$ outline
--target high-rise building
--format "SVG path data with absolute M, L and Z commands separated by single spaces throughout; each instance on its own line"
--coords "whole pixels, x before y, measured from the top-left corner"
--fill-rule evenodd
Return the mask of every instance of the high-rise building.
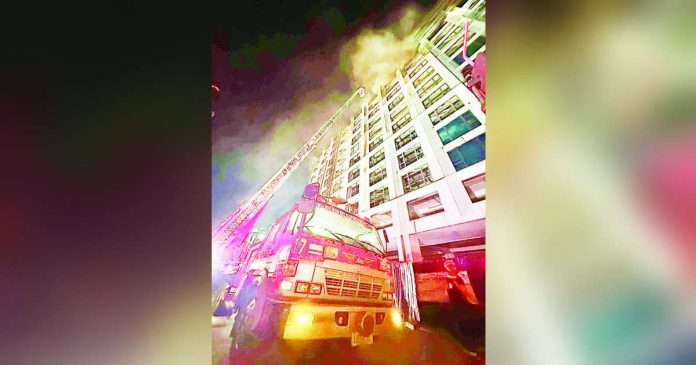
M 380 88 L 377 95 L 366 97 L 360 111 L 350 117 L 350 123 L 336 134 L 327 148 L 322 151 L 311 172 L 310 182 L 319 182 L 322 195 L 346 199 L 345 209 L 370 219 L 386 240 L 388 256 L 394 260 L 417 263 L 441 259 L 446 255 L 457 260 L 465 253 L 483 255 L 485 244 L 485 140 L 486 117 L 479 100 L 465 84 L 462 69 L 468 64 L 463 55 L 465 19 L 479 19 L 469 22 L 467 57 L 473 59 L 485 52 L 485 1 L 470 1 L 460 2 L 445 1 L 438 4 L 427 14 L 414 33 L 420 44 L 403 68 L 395 69 L 393 80 Z M 482 280 L 474 284 L 477 294 L 482 295 Z

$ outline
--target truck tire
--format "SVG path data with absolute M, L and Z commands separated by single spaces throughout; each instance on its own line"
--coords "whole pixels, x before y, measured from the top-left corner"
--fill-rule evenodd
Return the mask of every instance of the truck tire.
M 261 274 L 261 279 L 257 286 L 254 282 L 254 278 L 250 276 L 245 281 L 240 293 L 235 309 L 236 314 L 230 334 L 231 340 L 229 355 L 231 357 L 243 357 L 250 354 L 259 344 L 264 338 L 266 321 L 264 317 L 267 301 L 266 288 L 268 279 L 267 274 L 264 269 Z

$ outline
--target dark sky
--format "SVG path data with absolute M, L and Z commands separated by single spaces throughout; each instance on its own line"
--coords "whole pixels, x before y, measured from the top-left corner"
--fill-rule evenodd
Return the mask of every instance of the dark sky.
M 222 91 L 212 107 L 215 111 L 213 138 L 212 226 L 216 225 L 263 184 L 314 133 L 357 87 L 356 82 L 351 76 L 352 64 L 343 48 L 366 29 L 383 29 L 402 18 L 406 8 L 414 8 L 421 12 L 430 8 L 429 2 L 385 1 L 279 1 L 273 2 L 246 1 L 235 2 L 233 8 L 219 10 L 220 25 L 213 39 L 212 77 Z M 298 198 L 307 180 L 310 156 L 272 200 L 266 212 L 259 221 L 260 225 L 269 224 L 275 216 L 288 209 L 292 201 Z

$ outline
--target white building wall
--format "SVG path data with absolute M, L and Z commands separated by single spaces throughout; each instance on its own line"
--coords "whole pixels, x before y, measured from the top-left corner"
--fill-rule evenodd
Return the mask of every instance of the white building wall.
M 388 238 L 387 251 L 397 251 L 400 261 L 420 255 L 419 242 L 411 242 L 411 237 L 415 234 L 444 228 L 485 218 L 485 200 L 472 203 L 462 181 L 485 173 L 485 160 L 456 172 L 447 152 L 484 133 L 486 116 L 481 110 L 481 104 L 462 82 L 461 70 L 465 65 L 454 61 L 463 48 L 448 57 L 444 53 L 463 39 L 463 24 L 451 24 L 429 38 L 434 39 L 443 36 L 436 44 L 426 40 L 416 56 L 426 60 L 428 64 L 411 77 L 405 76 L 402 70 L 395 70 L 394 80 L 381 88 L 377 97 L 380 103 L 376 114 L 368 118 L 371 97 L 365 99 L 359 119 L 361 126 L 358 130 L 361 136 L 359 140 L 361 160 L 352 167 L 348 167 L 352 147 L 354 115 L 350 116 L 350 122 L 339 134 L 337 140 L 321 153 L 320 158 L 312 170 L 310 181 L 325 177 L 327 166 L 332 160 L 328 157 L 334 147 L 337 151 L 336 166 L 333 181 L 343 181 L 343 188 L 332 195 L 345 198 L 349 204 L 358 203 L 358 216 L 369 217 L 379 213 L 391 212 L 393 225 L 384 229 Z M 437 74 L 443 79 L 437 86 L 425 93 L 425 98 L 443 84 L 447 84 L 451 90 L 426 109 L 416 91 L 426 85 L 427 81 L 414 88 L 413 81 L 426 72 L 430 66 L 435 70 L 425 81 Z M 437 132 L 468 110 L 481 122 L 479 126 L 444 145 Z M 411 220 L 408 211 L 407 202 L 429 195 L 436 192 L 440 197 L 444 212 Z M 403 176 L 426 165 L 430 172 L 432 183 L 405 194 L 402 180 Z M 463 107 L 434 125 L 428 115 L 449 101 L 454 95 L 462 101 Z M 397 156 L 415 145 L 420 145 L 424 156 L 402 169 L 399 168 Z M 393 134 L 391 115 L 400 110 L 404 104 L 413 118 Z M 387 202 L 370 208 L 370 192 L 388 186 L 390 198 Z M 397 149 L 393 141 L 413 127 L 418 137 Z M 370 132 L 381 129 L 383 143 L 372 151 L 368 150 Z M 371 186 L 369 182 L 370 173 L 386 167 L 386 178 Z M 475 24 L 470 30 L 469 45 L 480 35 L 485 36 L 485 28 Z M 369 158 L 384 150 L 385 160 L 372 167 L 369 166 Z M 347 198 L 347 191 L 357 180 L 361 188 L 356 196 Z M 454 9 L 445 21 L 457 22 L 464 10 Z M 401 93 L 405 99 L 391 112 L 387 104 L 398 98 Z M 356 166 L 360 172 L 358 179 L 348 182 L 348 175 Z M 390 97 L 385 93 L 394 82 L 401 90 Z M 463 5 L 461 9 L 476 9 L 480 3 L 474 0 Z M 370 129 L 369 123 L 376 119 L 380 120 Z M 484 44 L 472 57 L 486 49 Z

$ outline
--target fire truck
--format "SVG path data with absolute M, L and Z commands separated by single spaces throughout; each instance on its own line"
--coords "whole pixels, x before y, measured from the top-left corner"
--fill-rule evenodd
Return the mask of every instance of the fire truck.
M 263 341 L 272 340 L 310 340 L 343 338 L 350 339 L 352 346 L 372 344 L 375 335 L 398 335 L 402 328 L 403 320 L 399 309 L 394 306 L 394 278 L 390 262 L 386 259 L 382 243 L 375 227 L 368 221 L 335 206 L 319 195 L 319 185 L 315 183 L 307 186 L 300 201 L 277 219 L 262 242 L 249 254 L 237 275 L 243 278 L 234 295 L 231 353 L 250 348 Z

